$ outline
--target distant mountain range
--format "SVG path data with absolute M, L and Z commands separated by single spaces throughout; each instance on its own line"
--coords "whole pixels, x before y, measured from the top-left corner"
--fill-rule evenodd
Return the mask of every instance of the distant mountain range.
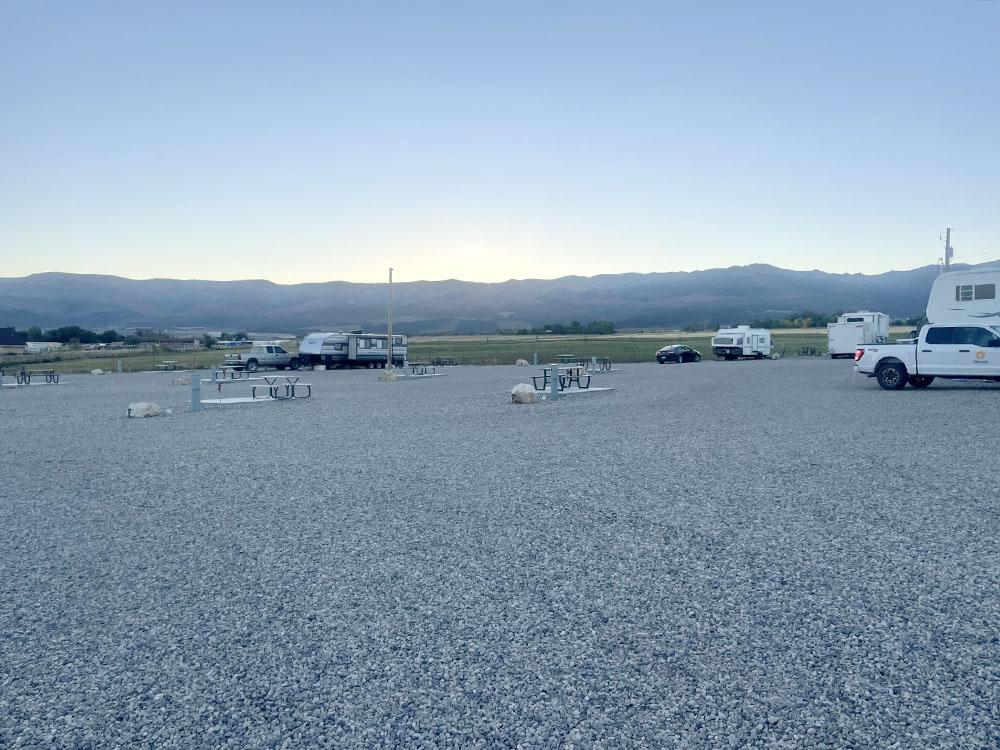
M 454 332 L 484 332 L 542 324 L 611 320 L 618 328 L 648 328 L 701 323 L 737 323 L 754 318 L 777 318 L 800 311 L 832 312 L 860 309 L 879 310 L 897 318 L 923 315 L 931 283 L 940 270 L 935 266 L 870 275 L 788 270 L 761 264 L 691 272 L 601 275 L 592 277 L 569 276 L 551 280 L 514 280 L 498 283 L 478 283 L 453 280 L 394 283 L 394 326 L 403 333 Z M 263 331 L 335 330 L 353 328 L 384 329 L 386 324 L 386 284 L 337 282 L 280 285 L 267 281 L 132 280 L 115 276 L 44 273 L 16 278 L 0 278 L 0 325 L 53 327 L 73 324 L 94 328 L 196 328 Z

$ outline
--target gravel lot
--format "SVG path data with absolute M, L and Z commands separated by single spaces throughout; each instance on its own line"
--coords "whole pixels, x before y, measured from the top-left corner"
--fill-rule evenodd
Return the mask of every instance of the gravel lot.
M 526 406 L 510 405 L 508 392 L 535 368 L 459 367 L 443 378 L 383 384 L 369 371 L 311 373 L 313 400 L 216 407 L 192 415 L 185 406 L 189 388 L 170 386 L 171 375 L 66 376 L 60 385 L 0 390 L 0 747 L 113 748 L 389 747 L 996 748 L 1000 739 L 1000 589 L 997 450 L 1000 386 L 962 383 L 885 393 L 841 360 L 629 365 L 600 379 L 617 391 Z M 126 420 L 126 405 L 142 399 L 174 409 L 170 416 Z

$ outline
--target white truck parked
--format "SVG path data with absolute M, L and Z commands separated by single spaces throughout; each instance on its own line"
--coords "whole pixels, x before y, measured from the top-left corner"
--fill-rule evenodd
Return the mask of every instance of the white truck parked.
M 881 312 L 858 311 L 838 316 L 837 322 L 827 324 L 828 342 L 828 352 L 831 358 L 846 357 L 853 357 L 857 349 L 863 345 L 871 345 L 888 342 L 889 332 L 889 316 Z
M 771 332 L 764 329 L 755 329 L 745 325 L 741 325 L 734 328 L 720 328 L 711 341 L 713 355 L 720 359 L 731 360 L 742 358 L 753 358 L 760 359 L 771 356 L 772 350 Z
M 883 389 L 898 390 L 909 384 L 917 388 L 927 387 L 935 378 L 1000 380 L 1000 308 L 997 304 L 997 288 L 1000 283 L 1000 266 L 944 273 L 935 280 L 927 306 L 928 324 L 921 329 L 916 340 L 858 348 L 855 357 L 857 372 L 876 378 Z

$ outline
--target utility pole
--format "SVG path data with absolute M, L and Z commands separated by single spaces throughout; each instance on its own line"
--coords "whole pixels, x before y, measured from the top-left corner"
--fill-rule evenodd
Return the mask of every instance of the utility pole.
M 950 270 L 950 263 L 953 253 L 954 248 L 951 245 L 950 239 L 951 233 L 951 228 L 947 227 L 944 239 L 945 244 L 944 261 L 944 271 L 946 272 Z
M 390 266 L 389 271 L 388 302 L 388 350 L 387 369 L 393 369 L 393 346 L 392 323 L 392 282 L 393 270 Z

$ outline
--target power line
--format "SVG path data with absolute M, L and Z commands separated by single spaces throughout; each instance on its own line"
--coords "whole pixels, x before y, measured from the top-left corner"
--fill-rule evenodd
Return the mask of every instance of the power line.
M 956 227 L 952 227 L 953 231 L 969 229 L 977 227 L 1000 223 L 1000 218 L 990 220 Z

